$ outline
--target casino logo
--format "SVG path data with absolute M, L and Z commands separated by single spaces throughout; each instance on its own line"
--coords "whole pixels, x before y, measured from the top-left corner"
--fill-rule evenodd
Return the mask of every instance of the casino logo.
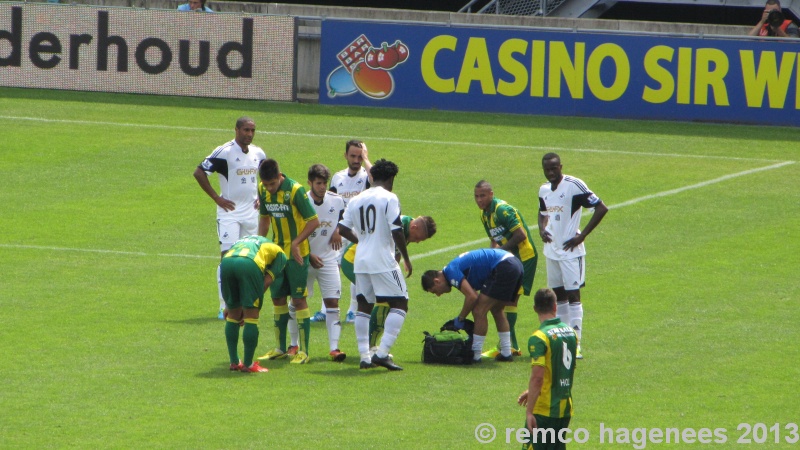
M 398 39 L 391 46 L 384 42 L 376 48 L 363 33 L 337 54 L 337 58 L 341 64 L 328 75 L 327 80 L 328 96 L 332 98 L 336 96 L 346 96 L 358 92 L 370 98 L 380 100 L 387 98 L 394 92 L 394 80 L 390 72 L 409 58 L 409 48 Z

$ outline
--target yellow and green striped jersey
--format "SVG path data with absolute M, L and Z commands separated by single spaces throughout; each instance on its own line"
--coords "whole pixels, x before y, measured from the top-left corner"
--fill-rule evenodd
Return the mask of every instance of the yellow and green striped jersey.
M 291 243 L 305 227 L 307 222 L 317 217 L 316 211 L 311 204 L 306 192 L 302 185 L 286 177 L 274 196 L 259 182 L 258 191 L 260 206 L 260 216 L 271 216 L 271 228 L 274 242 L 281 247 L 287 255 L 291 255 Z M 306 256 L 310 253 L 308 241 L 304 240 L 300 245 L 301 256 Z
M 533 410 L 534 414 L 556 418 L 572 416 L 572 405 L 571 390 L 575 367 L 575 358 L 578 341 L 574 330 L 557 318 L 543 321 L 530 338 L 528 344 L 533 366 L 544 366 L 544 377 L 541 391 Z
M 526 235 L 526 239 L 520 242 L 516 249 L 510 249 L 520 260 L 524 262 L 536 257 L 537 255 L 530 231 L 524 219 L 517 209 L 504 201 L 496 198 L 494 198 L 492 202 L 486 210 L 481 212 L 481 220 L 485 228 L 487 235 L 500 246 L 504 245 L 509 240 L 516 229 L 521 228 Z
M 276 275 L 283 271 L 287 261 L 286 256 L 283 250 L 269 239 L 261 236 L 250 235 L 242 238 L 235 243 L 224 256 L 224 258 L 239 257 L 244 257 L 252 259 L 263 273 L 267 273 L 275 280 Z

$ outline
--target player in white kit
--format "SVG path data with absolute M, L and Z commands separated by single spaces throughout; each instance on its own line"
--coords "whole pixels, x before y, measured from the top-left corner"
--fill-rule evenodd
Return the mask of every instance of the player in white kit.
M 586 251 L 583 242 L 601 221 L 608 211 L 606 206 L 587 186 L 581 179 L 562 174 L 561 158 L 554 153 L 546 153 L 542 159 L 543 172 L 548 181 L 539 188 L 539 234 L 544 243 L 544 252 L 546 260 L 548 286 L 557 294 L 557 314 L 563 322 L 571 326 L 575 331 L 579 341 L 575 358 L 582 359 L 581 345 L 583 312 L 580 289 L 585 285 L 585 258 Z M 579 230 L 582 208 L 594 208 L 594 213 L 583 231 Z
M 258 167 L 266 158 L 265 152 L 260 148 L 251 144 L 256 130 L 254 120 L 248 117 L 241 117 L 236 122 L 234 139 L 216 148 L 196 169 L 193 175 L 202 189 L 217 204 L 217 228 L 221 254 L 221 259 L 236 241 L 245 236 L 257 234 L 259 217 L 258 210 Z M 208 175 L 215 172 L 219 175 L 220 193 L 216 192 L 210 183 Z M 218 289 L 219 303 L 218 319 L 223 319 L 225 305 L 220 289 Z M 217 282 L 220 287 L 219 266 L 217 272 Z
M 370 186 L 369 172 L 372 166 L 368 156 L 368 150 L 366 144 L 362 141 L 353 139 L 347 142 L 345 149 L 345 157 L 348 167 L 335 173 L 331 179 L 329 190 L 340 195 L 344 201 L 346 206 L 351 199 L 359 194 Z M 345 322 L 350 323 L 354 322 L 357 305 L 354 285 L 350 285 L 351 299 Z M 312 318 L 313 322 L 324 321 L 325 317 L 320 312 Z M 344 240 L 342 249 L 346 248 L 349 242 Z
M 392 162 L 382 159 L 375 163 L 371 170 L 373 186 L 351 199 L 339 224 L 340 235 L 358 244 L 354 261 L 358 307 L 355 322 L 355 329 L 361 361 L 360 368 L 367 369 L 379 365 L 391 370 L 402 370 L 389 355 L 392 346 L 395 342 L 404 322 L 408 306 L 408 293 L 405 281 L 395 256 L 395 249 L 400 251 L 408 277 L 412 274 L 412 267 L 407 251 L 402 227 L 400 205 L 397 196 L 391 192 L 398 167 Z M 369 324 L 371 311 L 375 302 L 386 302 L 390 305 L 378 351 L 370 356 L 369 345 Z
M 325 312 L 330 351 L 329 358 L 334 361 L 343 361 L 347 355 L 339 350 L 339 338 L 341 331 L 339 301 L 341 294 L 341 280 L 338 264 L 338 257 L 342 244 L 342 239 L 338 232 L 338 222 L 342 217 L 345 207 L 343 199 L 337 194 L 327 190 L 330 173 L 329 169 L 321 164 L 314 164 L 308 170 L 309 196 L 319 219 L 319 226 L 308 238 L 310 249 L 310 265 L 307 284 L 308 298 L 313 296 L 315 280 L 319 286 L 323 301 Z

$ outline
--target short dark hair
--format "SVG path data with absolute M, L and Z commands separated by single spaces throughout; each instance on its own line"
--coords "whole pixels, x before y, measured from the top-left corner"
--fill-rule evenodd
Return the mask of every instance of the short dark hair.
M 552 311 L 553 307 L 556 305 L 557 299 L 556 295 L 553 290 L 545 288 L 537 290 L 534 296 L 534 311 L 538 313 L 546 313 Z
M 354 146 L 359 148 L 363 148 L 364 142 L 360 140 L 354 139 L 352 139 L 346 142 L 345 153 L 346 155 L 348 151 L 351 146 Z
M 327 182 L 330 178 L 330 171 L 325 165 L 321 164 L 314 164 L 309 168 L 308 175 L 308 180 L 313 181 L 316 179 L 321 179 Z
M 386 181 L 397 175 L 399 172 L 398 166 L 394 163 L 385 159 L 380 159 L 376 162 L 375 162 L 370 170 L 370 173 L 375 181 Z
M 279 166 L 277 161 L 271 158 L 263 161 L 259 168 L 259 175 L 262 180 L 268 181 L 273 180 L 277 178 L 281 175 Z
M 484 180 L 480 180 L 475 186 L 476 189 L 487 189 L 492 190 L 492 186 L 488 181 Z
M 433 270 L 428 270 L 422 275 L 421 280 L 422 287 L 425 292 L 428 292 L 434 285 L 434 279 L 437 278 L 439 271 Z
M 420 216 L 426 228 L 427 234 L 427 238 L 429 238 L 433 236 L 436 232 L 437 231 L 437 227 L 435 222 L 433 218 L 429 216 Z
M 255 123 L 253 119 L 247 116 L 243 116 L 236 120 L 236 127 L 237 129 L 241 128 L 244 124 L 250 122 Z M 204 9 L 205 5 L 205 2 L 202 2 L 202 6 Z
M 556 159 L 560 162 L 560 156 L 557 154 L 553 152 L 549 152 L 551 153 L 546 153 L 542 158 L 542 162 L 549 160 Z
M 766 5 L 778 5 L 779 7 L 781 6 L 779 0 L 767 0 L 765 4 Z

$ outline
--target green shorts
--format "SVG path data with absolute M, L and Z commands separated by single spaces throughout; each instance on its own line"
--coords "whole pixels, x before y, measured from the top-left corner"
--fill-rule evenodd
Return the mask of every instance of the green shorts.
M 264 275 L 253 260 L 245 257 L 227 257 L 222 259 L 220 266 L 220 275 L 222 295 L 228 309 L 245 308 L 261 308 L 263 302 L 264 286 Z
M 536 443 L 532 443 L 533 438 L 530 438 L 529 442 L 522 445 L 523 450 L 566 450 L 566 444 L 559 441 L 558 436 L 559 430 L 568 428 L 571 417 L 555 418 L 534 414 L 537 422 L 537 427 L 534 431 L 536 434 Z M 572 437 L 570 435 L 564 437 Z
M 308 271 L 310 266 L 308 254 L 303 259 L 303 265 L 298 264 L 293 257 L 287 257 L 288 261 L 284 270 L 273 282 L 270 287 L 271 296 L 273 299 L 291 296 L 291 298 L 305 298 L 307 295 L 307 289 Z
M 532 258 L 522 262 L 523 266 L 523 272 L 522 291 L 525 296 L 530 296 L 534 280 L 537 267 L 538 258 L 538 254 Z
M 354 261 L 356 250 L 357 244 L 351 243 L 345 250 L 343 253 L 340 264 L 342 272 L 347 279 L 352 283 L 355 284 Z

